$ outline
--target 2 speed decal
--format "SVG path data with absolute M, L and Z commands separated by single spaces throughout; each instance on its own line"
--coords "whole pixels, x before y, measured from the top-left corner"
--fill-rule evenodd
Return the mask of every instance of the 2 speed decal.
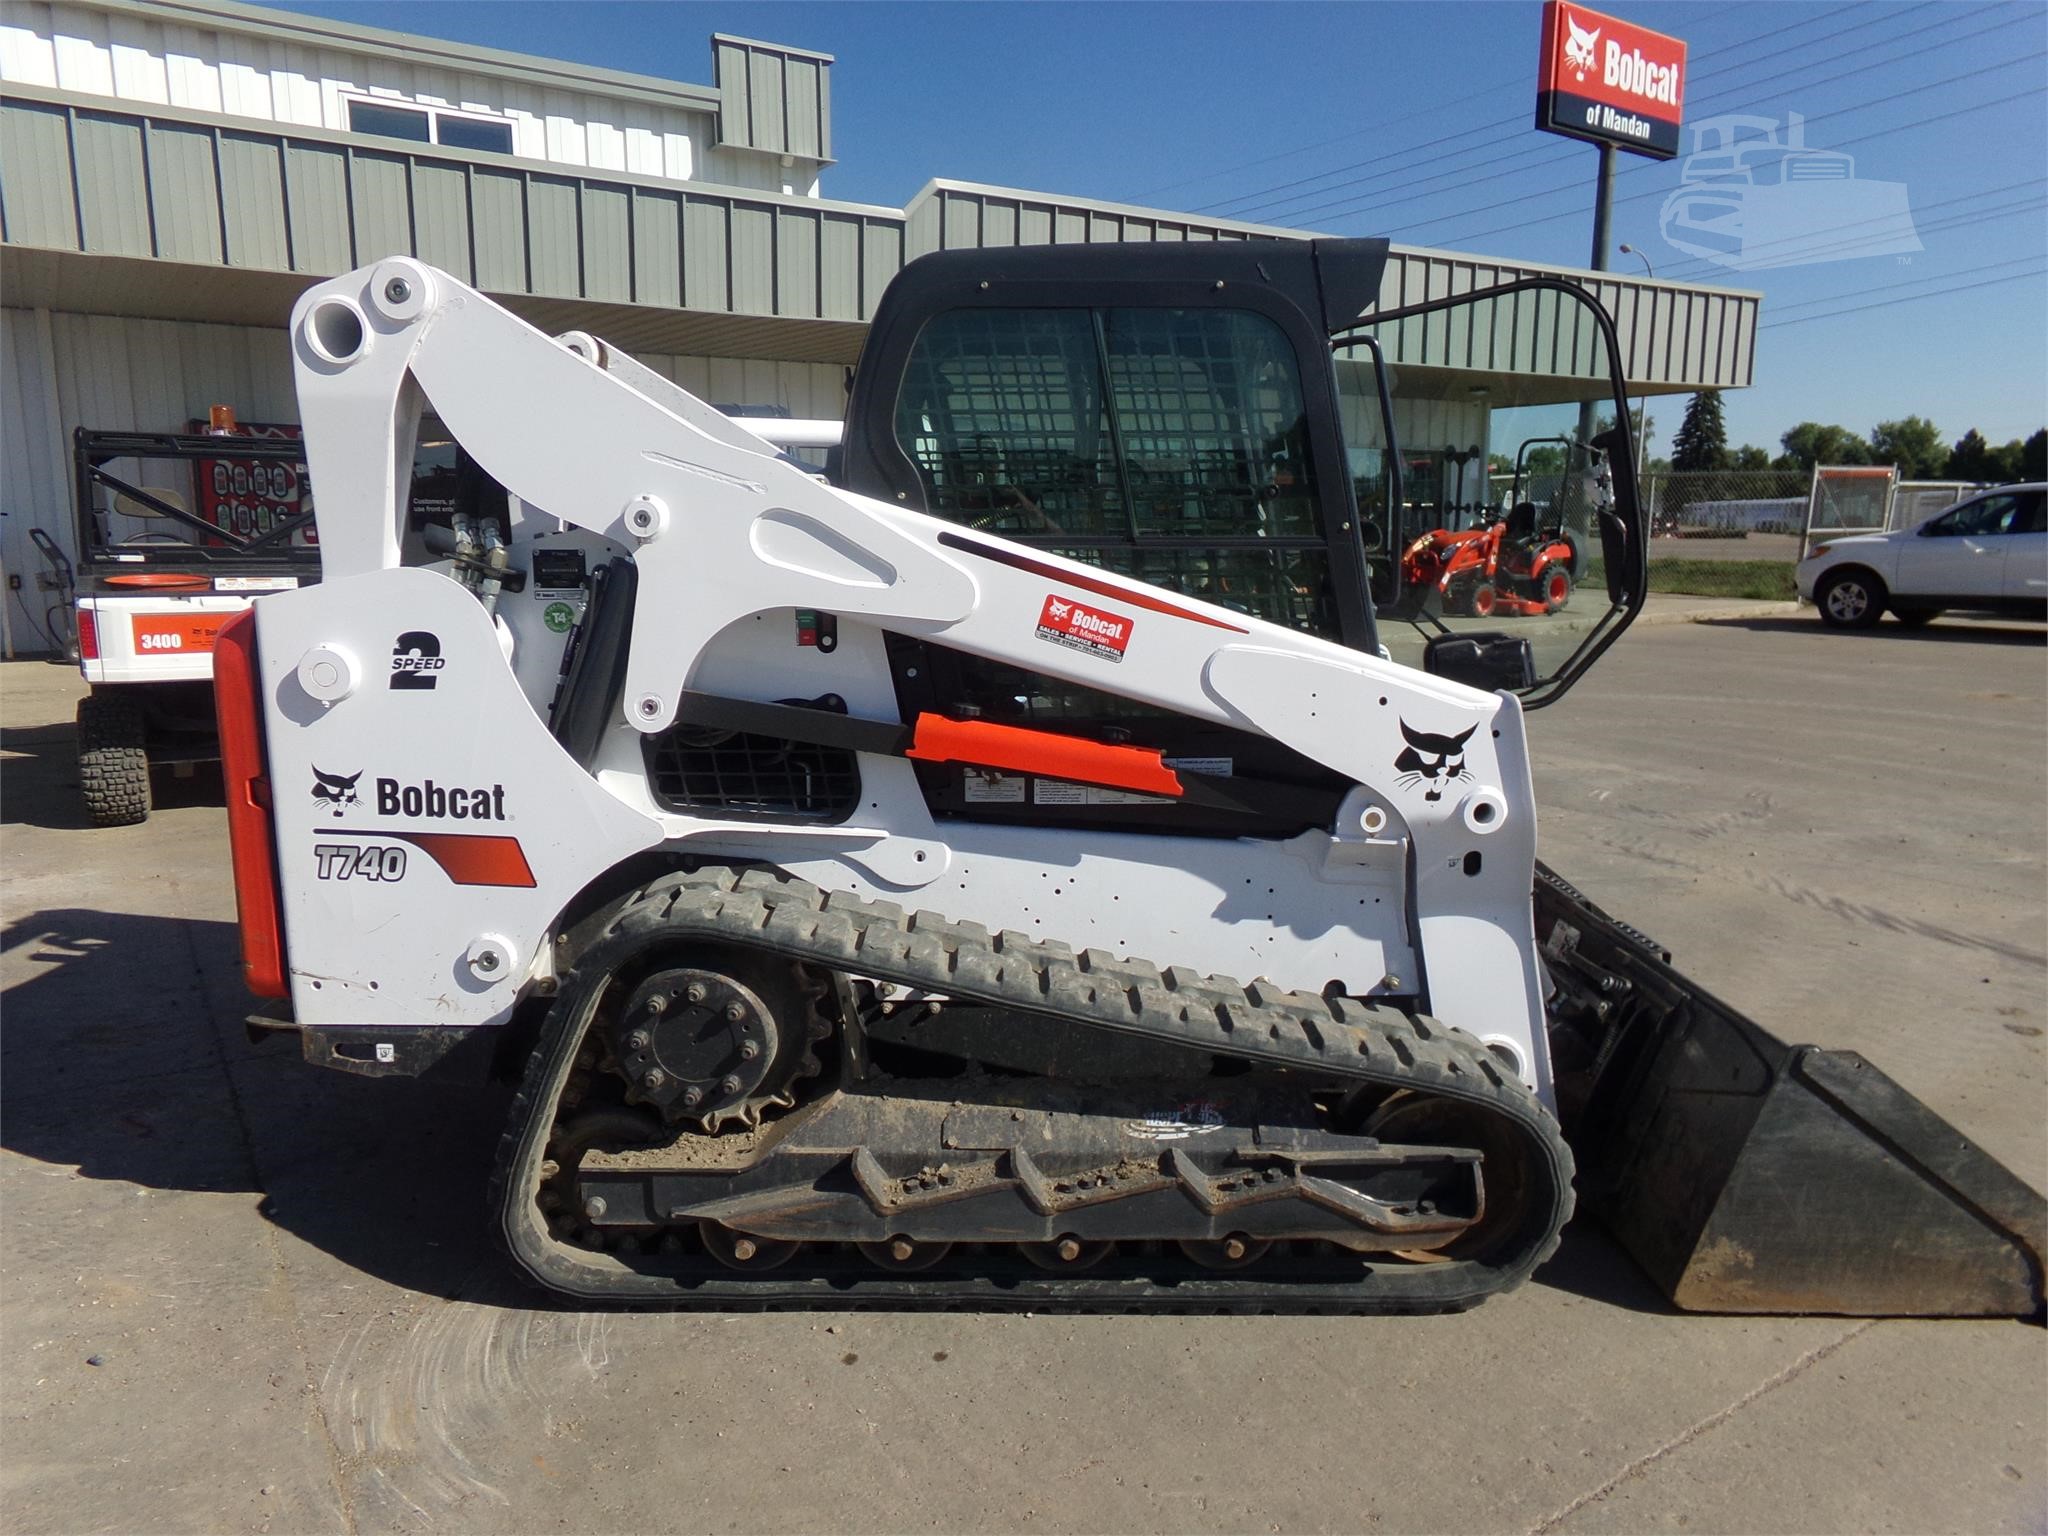
M 1091 607 L 1071 598 L 1047 594 L 1036 628 L 1036 637 L 1113 662 L 1122 662 L 1132 633 L 1133 621 L 1127 617 Z
M 429 631 L 412 631 L 400 634 L 394 646 L 389 689 L 397 691 L 416 691 L 433 690 L 437 684 L 437 675 L 446 665 L 438 637 Z

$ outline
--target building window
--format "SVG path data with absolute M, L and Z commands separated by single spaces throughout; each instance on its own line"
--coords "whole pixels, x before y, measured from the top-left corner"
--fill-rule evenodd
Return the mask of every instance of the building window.
M 510 154 L 513 149 L 512 127 L 509 123 L 443 113 L 435 113 L 435 141 L 445 146 Z
M 439 109 L 351 97 L 347 102 L 350 131 L 420 143 L 434 143 L 449 147 L 509 154 L 514 150 L 510 122 Z

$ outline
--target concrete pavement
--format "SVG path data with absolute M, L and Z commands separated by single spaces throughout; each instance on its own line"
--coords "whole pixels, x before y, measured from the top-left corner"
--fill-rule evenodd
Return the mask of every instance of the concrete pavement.
M 2040 1530 L 2048 1526 L 2048 1341 L 2027 1324 L 1678 1317 L 1596 1230 L 1580 1226 L 1530 1287 L 1463 1317 L 1403 1320 L 586 1313 L 538 1302 L 509 1281 L 483 1235 L 479 1203 L 503 1097 L 315 1073 L 283 1041 L 245 1042 L 218 787 L 201 776 L 142 828 L 83 831 L 73 811 L 70 673 L 33 663 L 4 667 L 4 1028 L 0 1028 L 0 1482 L 8 1531 L 1085 1530 Z M 1546 857 L 1596 899 L 1674 946 L 1682 968 L 1785 1033 L 1862 1050 L 2038 1187 L 2046 1183 L 2048 731 L 2042 630 L 1954 622 L 1846 636 L 1769 615 L 1634 633 L 1558 708 L 1532 716 Z

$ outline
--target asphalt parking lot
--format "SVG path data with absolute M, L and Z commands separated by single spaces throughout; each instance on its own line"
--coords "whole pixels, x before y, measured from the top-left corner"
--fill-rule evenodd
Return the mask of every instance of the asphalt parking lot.
M 0 1483 L 8 1532 L 175 1531 L 911 1530 L 2028 1531 L 2048 1530 L 2048 1334 L 2023 1324 L 1676 1316 L 1597 1230 L 1580 1224 L 1529 1287 L 1462 1317 L 1400 1320 L 847 1314 L 596 1314 L 539 1306 L 504 1275 L 480 1220 L 486 1165 L 505 1105 L 498 1096 L 314 1072 L 283 1041 L 246 1042 L 218 780 L 159 783 L 165 805 L 145 827 L 91 832 L 77 819 L 70 722 L 76 675 L 35 662 L 2 667 L 5 933 L 0 960 Z M 2048 633 L 1965 621 L 1832 635 L 1808 615 L 1641 629 L 1560 706 L 1532 718 L 1546 859 L 1596 899 L 1669 943 L 1684 970 L 1786 1035 L 1861 1050 L 2039 1188 L 2048 1185 Z

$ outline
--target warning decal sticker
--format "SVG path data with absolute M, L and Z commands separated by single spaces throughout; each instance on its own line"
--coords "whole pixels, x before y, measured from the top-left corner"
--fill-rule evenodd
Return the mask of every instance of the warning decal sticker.
M 1035 629 L 1037 638 L 1069 647 L 1111 662 L 1122 662 L 1134 624 L 1130 618 L 1087 606 L 1074 599 L 1048 594 Z

